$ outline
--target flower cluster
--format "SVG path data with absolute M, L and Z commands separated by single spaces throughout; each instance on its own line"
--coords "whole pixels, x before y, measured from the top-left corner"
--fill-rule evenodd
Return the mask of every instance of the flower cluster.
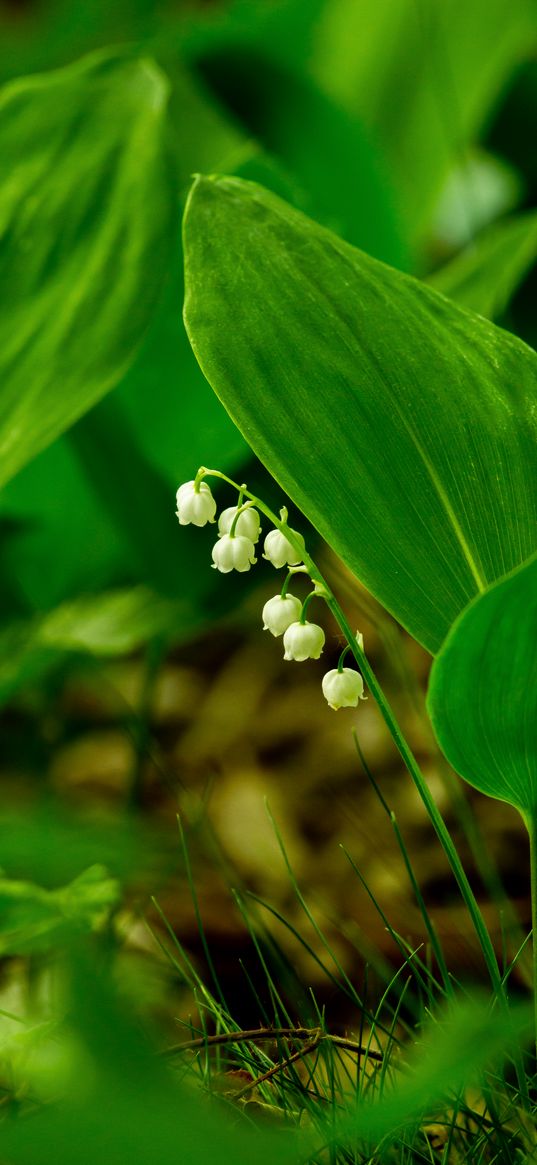
M 306 610 L 312 599 L 329 597 L 325 588 L 317 583 L 303 602 L 294 595 L 288 593 L 288 587 L 295 573 L 309 574 L 303 562 L 306 548 L 302 535 L 287 526 L 287 510 L 281 509 L 281 521 L 287 533 L 278 528 L 272 529 L 265 537 L 262 556 L 277 569 L 288 568 L 288 572 L 280 593 L 267 601 L 262 611 L 263 627 L 275 637 L 283 637 L 284 660 L 295 661 L 320 658 L 325 644 L 325 634 L 321 626 L 306 620 Z M 261 533 L 261 520 L 252 498 L 243 502 L 247 487 L 237 487 L 239 493 L 238 504 L 223 510 L 218 519 L 218 539 L 212 549 L 213 568 L 223 573 L 248 571 L 257 561 L 255 549 Z M 192 524 L 199 527 L 215 522 L 216 504 L 209 486 L 202 478 L 207 471 L 201 469 L 195 479 L 180 486 L 176 493 L 177 516 L 181 525 Z M 364 685 L 360 673 L 342 665 L 348 646 L 342 654 L 337 668 L 330 671 L 323 678 L 322 691 L 330 707 L 336 710 L 342 707 L 356 707 L 363 696 Z M 358 642 L 362 647 L 362 638 L 358 635 Z

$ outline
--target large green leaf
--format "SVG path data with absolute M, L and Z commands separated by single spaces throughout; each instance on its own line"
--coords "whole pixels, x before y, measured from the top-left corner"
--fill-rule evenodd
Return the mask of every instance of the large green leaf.
M 3 178 L 0 193 L 0 294 L 3 305 L 0 327 L 0 485 L 87 409 L 117 382 L 129 365 L 149 323 L 166 274 L 173 227 L 174 187 L 165 135 L 167 83 L 153 62 L 108 53 L 97 55 L 55 73 L 25 78 L 6 86 L 0 97 L 0 150 Z
M 6 579 L 29 608 L 46 609 L 73 595 L 136 580 L 174 596 L 187 594 L 199 618 L 208 592 L 217 585 L 212 571 L 203 572 L 204 585 L 200 586 L 199 568 L 208 555 L 198 537 L 177 537 L 174 501 L 177 482 L 189 478 L 193 459 L 215 461 L 232 474 L 250 451 L 202 376 L 187 339 L 178 309 L 183 297 L 182 262 L 179 216 L 167 285 L 155 311 L 143 345 L 118 386 L 65 433 L 30 462 L 0 493 L 0 514 L 5 532 L 2 554 Z M 231 126 L 174 58 L 168 119 L 178 187 L 186 196 L 192 173 L 206 166 L 212 169 L 231 156 L 264 182 L 289 189 L 255 142 Z M 181 392 L 181 425 L 179 430 L 168 421 Z
M 428 708 L 437 738 L 449 762 L 471 785 L 483 792 L 514 805 L 524 814 L 534 816 L 537 810 L 537 632 L 537 559 L 534 559 L 472 602 L 453 626 L 433 666 L 428 695 Z
M 412 634 L 435 652 L 458 614 L 475 594 L 529 556 L 537 545 L 537 507 L 534 397 L 537 384 L 537 355 L 515 338 L 463 310 L 417 282 L 355 250 L 258 186 L 231 178 L 197 180 L 185 215 L 186 298 L 185 321 L 192 344 L 205 375 L 258 456 L 355 573 Z

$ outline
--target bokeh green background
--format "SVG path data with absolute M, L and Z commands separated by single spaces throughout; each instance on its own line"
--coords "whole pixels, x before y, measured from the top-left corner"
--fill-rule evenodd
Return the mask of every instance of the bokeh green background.
M 232 582 L 210 571 L 210 537 L 176 525 L 176 485 L 193 476 L 199 464 L 215 465 L 256 489 L 276 508 L 285 499 L 251 455 L 196 365 L 182 325 L 181 215 L 193 173 L 225 172 L 256 180 L 380 260 L 421 277 L 534 344 L 537 252 L 536 157 L 532 146 L 537 111 L 537 14 L 532 0 L 244 0 L 170 4 L 30 1 L 0 5 L 0 82 L 6 85 L 111 49 L 98 94 L 91 79 L 81 85 L 71 117 L 69 94 L 53 106 L 11 89 L 0 107 L 2 327 L 0 426 L 3 440 L 19 426 L 0 474 L 1 949 L 4 955 L 3 1089 L 9 1118 L 21 1108 L 33 1118 L 14 1134 L 10 1118 L 0 1148 L 9 1161 L 168 1161 L 181 1126 L 181 1160 L 238 1162 L 251 1156 L 251 1145 L 227 1141 L 217 1111 L 214 1127 L 198 1114 L 196 1097 L 177 1090 L 132 1025 L 133 1012 L 170 1040 L 175 1012 L 185 1023 L 193 987 L 158 960 L 140 922 L 156 892 L 174 932 L 184 938 L 201 974 L 208 972 L 175 831 L 178 808 L 194 848 L 197 883 L 220 971 L 238 1007 L 244 990 L 236 984 L 238 959 L 252 959 L 252 943 L 234 916 L 228 880 L 291 907 L 276 845 L 261 823 L 263 794 L 268 793 L 303 881 L 334 923 L 330 932 L 349 974 L 369 955 L 379 980 L 395 957 L 382 926 L 367 915 L 358 956 L 351 953 L 348 934 L 367 910 L 365 898 L 334 858 L 334 839 L 356 845 L 374 883 L 417 938 L 421 926 L 415 907 L 398 895 L 389 843 L 377 862 L 382 813 L 372 799 L 356 797 L 357 762 L 347 727 L 318 716 L 318 671 L 297 678 L 277 663 L 274 644 L 260 643 L 259 606 L 275 586 L 264 570 Z M 368 642 L 441 802 L 455 812 L 424 720 L 422 691 L 428 668 L 426 655 L 389 621 L 308 532 Z M 362 743 L 374 770 L 381 773 L 416 846 L 419 877 L 435 907 L 454 968 L 481 976 L 444 873 L 373 709 L 364 707 Z M 108 216 L 107 189 L 124 146 L 132 238 L 143 240 L 131 283 L 121 246 L 121 221 L 115 243 L 92 286 L 90 245 Z M 129 153 L 130 119 L 147 110 L 125 96 L 141 62 L 150 61 L 155 92 L 162 93 L 162 158 L 145 148 Z M 515 901 L 523 895 L 515 818 L 493 816 L 486 825 Z M 32 165 L 49 193 L 43 213 L 43 242 L 38 236 L 26 262 L 16 247 L 26 207 L 31 215 Z M 312 964 L 274 959 L 296 1008 L 305 1007 Z M 80 280 L 87 297 L 87 321 L 53 339 Z M 349 1023 L 348 1002 L 314 980 L 333 1016 Z M 479 850 L 465 854 L 487 887 Z M 217 839 L 210 833 L 203 811 L 212 802 Z M 245 1006 L 239 1020 L 254 1022 L 256 1003 Z M 16 295 L 24 292 L 29 308 L 21 313 Z

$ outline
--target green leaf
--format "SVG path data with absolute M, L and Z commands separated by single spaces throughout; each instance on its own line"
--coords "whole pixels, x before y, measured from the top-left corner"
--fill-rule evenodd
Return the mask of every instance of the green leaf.
M 55 1165 L 93 1165 L 100 1159 L 108 1165 L 167 1165 L 176 1161 L 183 1165 L 250 1165 L 253 1159 L 261 1165 L 294 1165 L 305 1156 L 299 1130 L 292 1126 L 273 1132 L 270 1128 L 257 1129 L 224 1101 L 205 1095 L 191 1073 L 184 1081 L 169 1070 L 145 1037 L 149 1022 L 132 1016 L 132 1003 L 118 998 L 118 990 L 108 972 L 110 949 L 82 959 L 80 951 L 70 967 L 69 997 L 60 1001 L 67 1018 L 56 1040 L 63 1055 L 58 1057 L 63 1095 L 32 1113 L 32 1120 L 3 1121 L 0 1130 L 1 1158 L 15 1165 L 43 1165 L 53 1151 Z M 53 1076 L 48 1087 L 52 1093 Z
M 94 818 L 83 811 L 68 813 L 64 802 L 49 797 L 46 801 L 31 808 L 27 805 L 18 813 L 6 806 L 0 813 L 0 862 L 5 876 L 16 880 L 37 882 L 50 890 L 78 878 L 88 866 L 102 865 L 115 877 L 138 885 L 159 885 L 164 872 L 177 871 L 178 864 L 176 835 L 163 831 L 161 826 L 150 825 L 134 813 L 120 812 Z
M 425 286 L 355 250 L 260 187 L 234 179 L 198 179 L 185 214 L 186 327 L 202 370 L 251 446 L 276 479 L 365 585 L 422 644 L 436 652 L 458 614 L 476 593 L 529 557 L 537 543 L 537 506 L 534 397 L 537 381 L 537 356 L 520 341 L 454 305 Z
M 220 14 L 212 13 L 208 21 L 203 15 L 197 23 L 190 20 L 184 27 L 181 39 L 183 51 L 189 60 L 224 50 L 228 47 L 241 46 L 245 51 L 255 53 L 261 46 L 272 59 L 288 67 L 306 72 L 310 54 L 316 39 L 319 20 L 327 5 L 327 0 L 279 0 L 275 3 L 266 4 L 266 0 L 232 0 Z
M 60 662 L 65 653 L 74 652 L 107 658 L 134 651 L 153 637 L 173 634 L 183 626 L 190 613 L 179 604 L 166 600 L 142 586 L 90 596 L 83 596 L 65 603 L 45 614 L 11 624 L 0 632 L 0 704 L 9 699 L 18 688 L 42 675 Z
M 453 1096 L 481 1078 L 485 1068 L 509 1058 L 515 1046 L 521 1046 L 531 1035 L 533 1023 L 530 1007 L 526 1004 L 513 1007 L 510 1012 L 491 1014 L 490 1002 L 478 997 L 458 1003 L 443 1015 L 431 1021 L 420 1034 L 416 1045 L 408 1054 L 404 1073 L 397 1074 L 384 1086 L 382 1098 L 374 1102 L 366 1100 L 356 1106 L 353 1113 L 340 1117 L 338 1141 L 341 1137 L 363 1140 L 376 1147 L 384 1137 L 400 1136 L 404 1128 L 422 1121 L 443 1103 L 453 1107 Z
M 502 221 L 482 232 L 469 248 L 458 255 L 429 279 L 430 286 L 457 301 L 462 306 L 494 320 L 501 316 L 518 287 L 535 263 L 537 256 L 537 212 L 530 212 Z
M 431 228 L 436 246 L 442 250 L 447 247 L 447 253 L 454 253 L 473 241 L 478 233 L 518 206 L 523 195 L 523 184 L 518 173 L 504 161 L 480 148 L 466 149 L 464 158 L 452 167 L 443 185 L 440 198 L 435 208 L 434 218 Z
M 4 528 L 2 551 L 3 570 L 20 595 L 22 606 L 31 611 L 53 607 L 69 596 L 84 591 L 95 591 L 128 577 L 130 560 L 124 531 L 116 526 L 108 505 L 99 501 L 79 462 L 77 453 L 65 434 L 41 452 L 5 486 L 0 495 L 0 521 Z
M 110 877 L 102 866 L 92 866 L 70 884 L 57 890 L 47 890 L 31 883 L 0 879 L 0 955 L 27 954 L 55 948 L 75 931 L 95 929 L 105 920 L 110 910 L 117 904 L 119 897 L 118 883 Z
M 456 0 L 418 5 L 413 0 L 331 0 L 317 24 L 316 49 L 312 55 L 312 69 L 330 93 L 352 110 L 375 136 L 391 170 L 402 218 L 408 230 L 419 240 L 423 238 L 443 182 L 454 164 L 458 163 L 490 117 L 502 91 L 537 37 L 537 10 L 533 0 L 512 0 L 507 20 L 504 0 L 474 0 L 467 6 Z
M 449 762 L 469 783 L 482 792 L 511 804 L 525 815 L 534 815 L 537 809 L 537 655 L 535 648 L 537 637 L 537 559 L 534 559 L 473 601 L 453 626 L 433 666 L 428 693 L 428 709 L 438 741 Z
M 143 586 L 80 598 L 64 604 L 47 614 L 39 625 L 39 641 L 41 645 L 69 651 L 84 651 L 99 657 L 108 657 L 133 651 L 153 637 L 172 633 L 181 621 L 181 607 L 153 593 Z
M 172 174 L 165 137 L 167 82 L 152 61 L 125 59 L 116 53 L 101 53 L 54 73 L 35 76 L 9 84 L 0 95 L 0 149 L 4 179 L 0 193 L 0 295 L 4 304 L 0 324 L 0 373 L 2 381 L 0 412 L 0 485 L 115 385 L 127 369 L 151 319 L 167 270 L 173 227 L 174 194 Z
M 266 45 L 237 47 L 233 45 L 201 59 L 200 67 L 219 98 L 266 149 L 284 165 L 286 172 L 293 176 L 297 187 L 290 201 L 349 241 L 382 259 L 401 268 L 407 260 L 393 208 L 393 197 L 375 149 L 359 120 L 329 98 L 310 80 L 282 67 L 268 57 Z
M 119 385 L 64 434 L 23 468 L 0 493 L 0 517 L 6 524 L 2 555 L 6 580 L 30 608 L 47 609 L 74 594 L 137 580 L 170 595 L 187 594 L 199 621 L 207 593 L 217 585 L 213 571 L 202 571 L 206 585 L 200 589 L 200 572 L 210 553 L 198 537 L 179 537 L 173 504 L 177 484 L 191 476 L 192 462 L 215 461 L 232 474 L 250 451 L 203 377 L 189 345 L 178 308 L 183 298 L 182 257 L 178 216 L 175 245 L 171 251 L 169 277 L 141 348 Z M 270 186 L 268 163 L 263 165 L 258 145 L 227 123 L 174 58 L 168 122 L 179 186 L 187 192 L 193 173 L 206 166 L 214 170 L 225 155 L 262 172 Z M 169 420 L 181 391 L 181 424 L 178 430 Z

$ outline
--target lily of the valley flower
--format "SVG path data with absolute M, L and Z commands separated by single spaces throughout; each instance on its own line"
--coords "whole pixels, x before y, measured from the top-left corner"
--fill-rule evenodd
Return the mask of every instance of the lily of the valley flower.
M 240 513 L 235 526 L 235 534 L 246 537 L 254 543 L 258 541 L 260 533 L 260 516 L 257 510 L 249 506 Z M 229 507 L 222 512 L 219 518 L 218 529 L 221 536 L 229 533 L 233 522 L 237 514 L 238 507 Z
M 302 561 L 302 554 L 296 552 L 292 544 L 279 530 L 275 529 L 270 532 L 265 539 L 264 546 L 264 553 L 263 557 L 269 561 L 279 570 L 286 565 L 292 566 L 297 565 Z M 305 548 L 305 543 L 303 537 L 297 531 L 291 531 L 299 542 L 303 552 Z
M 241 535 L 232 535 L 225 533 L 216 543 L 212 550 L 213 568 L 225 574 L 235 569 L 239 572 L 247 572 L 256 561 L 254 544 L 250 539 Z
M 202 481 L 197 490 L 193 480 L 182 484 L 177 491 L 176 497 L 177 507 L 177 516 L 181 525 L 192 524 L 199 527 L 205 526 L 208 522 L 215 522 L 216 504 L 208 484 Z
M 295 596 L 289 594 L 284 597 L 277 595 L 265 603 L 262 614 L 264 630 L 269 630 L 274 637 L 283 635 L 291 625 L 299 620 L 302 605 L 299 599 Z
M 364 686 L 361 674 L 353 669 L 347 668 L 334 669 L 326 673 L 322 681 L 322 691 L 331 709 L 337 710 L 342 707 L 357 707 L 360 699 L 366 699 L 363 695 Z
M 322 652 L 325 641 L 325 634 L 320 626 L 307 622 L 295 621 L 285 631 L 283 642 L 285 651 L 284 660 L 304 661 L 309 658 L 318 659 Z

